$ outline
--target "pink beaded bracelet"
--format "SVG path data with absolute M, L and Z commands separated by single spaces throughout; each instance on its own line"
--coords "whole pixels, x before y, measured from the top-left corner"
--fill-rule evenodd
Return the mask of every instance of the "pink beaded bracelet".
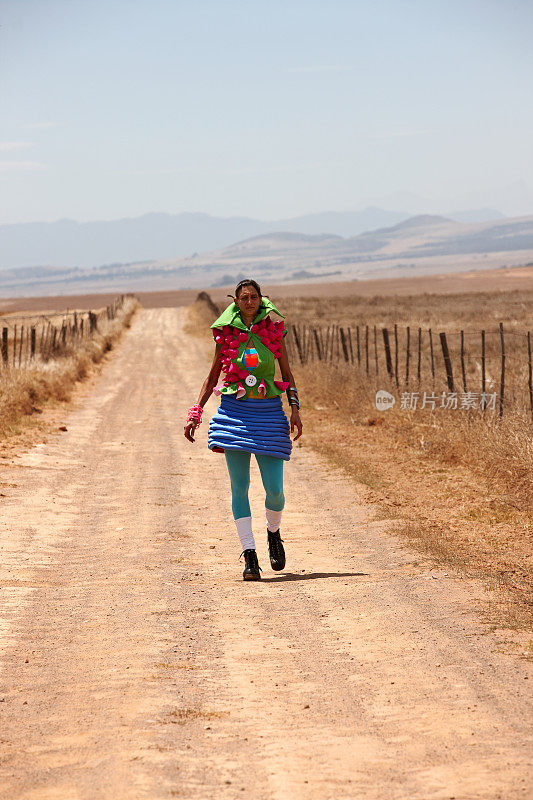
M 186 424 L 191 422 L 195 422 L 197 427 L 201 424 L 201 420 L 203 412 L 203 409 L 198 403 L 190 408 L 189 407 Z

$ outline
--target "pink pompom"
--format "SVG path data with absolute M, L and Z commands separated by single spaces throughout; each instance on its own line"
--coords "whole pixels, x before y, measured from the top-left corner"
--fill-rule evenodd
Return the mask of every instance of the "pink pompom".
M 243 331 L 240 331 L 237 337 L 240 342 L 246 342 L 248 339 L 248 334 Z
M 230 334 L 231 334 L 231 327 L 227 325 L 226 324 L 223 328 L 223 332 L 226 336 Z
M 232 359 L 236 358 L 238 355 L 238 350 L 236 349 L 232 349 L 228 350 L 228 356 Z
M 260 329 L 264 329 L 266 324 L 265 318 L 258 323 L 259 330 Z
M 218 336 L 215 336 L 215 342 L 219 344 L 223 342 L 224 342 L 224 338 L 220 335 L 216 335 Z
M 275 386 L 279 389 L 283 391 L 287 389 L 289 385 L 289 381 L 274 381 Z
M 239 373 L 239 378 L 241 379 L 245 379 L 248 375 L 249 374 L 247 370 L 240 370 Z
M 253 324 L 251 328 L 251 332 L 253 333 L 257 333 L 259 329 L 259 325 L 257 324 Z
M 233 339 L 230 343 L 230 347 L 233 349 L 238 349 L 240 343 L 238 339 Z

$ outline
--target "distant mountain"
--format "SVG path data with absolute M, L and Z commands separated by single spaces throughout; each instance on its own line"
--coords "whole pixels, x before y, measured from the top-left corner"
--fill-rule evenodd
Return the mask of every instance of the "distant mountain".
M 176 215 L 150 213 L 137 218 L 79 223 L 72 220 L 62 220 L 51 223 L 31 223 L 0 226 L 0 270 L 12 267 L 49 264 L 86 267 L 112 262 L 126 262 L 180 256 L 199 250 L 219 248 L 239 239 L 263 231 L 263 224 L 248 218 L 219 219 L 205 214 L 187 213 Z
M 287 231 L 303 233 L 312 235 L 321 234 L 332 234 L 344 237 L 351 237 L 368 230 L 380 227 L 393 225 L 410 217 L 408 213 L 384 210 L 376 207 L 368 207 L 360 211 L 348 212 L 326 212 L 306 215 L 268 223 L 271 231 Z
M 72 294 L 111 291 L 118 292 L 231 286 L 244 277 L 253 277 L 266 284 L 300 281 L 351 280 L 436 274 L 533 263 L 533 216 L 470 224 L 435 215 L 419 215 L 394 224 L 347 237 L 331 234 L 307 234 L 285 231 L 256 233 L 229 246 L 180 258 L 113 262 L 96 267 L 31 267 L 0 271 L 0 297 Z
M 501 219 L 505 219 L 506 215 L 494 209 L 486 208 L 479 209 L 459 211 L 455 211 L 445 214 L 449 218 L 460 222 L 469 223 L 473 223 L 495 221 Z
M 244 217 L 219 218 L 200 213 L 184 213 L 176 215 L 152 213 L 138 217 L 110 221 L 80 222 L 66 219 L 51 223 L 32 223 L 0 225 L 0 270 L 41 265 L 84 268 L 113 263 L 126 263 L 182 257 L 194 253 L 219 249 L 253 236 L 278 232 L 309 235 L 334 235 L 349 238 L 370 230 L 393 226 L 409 218 L 406 213 L 385 210 L 375 207 L 369 207 L 357 212 L 327 212 L 302 216 L 284 220 L 265 221 Z
M 433 226 L 450 225 L 460 225 L 460 223 L 450 218 L 438 215 L 417 215 L 401 222 L 389 229 L 392 231 L 400 231 L 406 229 L 427 229 Z

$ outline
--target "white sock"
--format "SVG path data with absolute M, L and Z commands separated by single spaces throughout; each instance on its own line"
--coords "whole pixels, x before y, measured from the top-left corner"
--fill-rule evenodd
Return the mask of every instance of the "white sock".
M 282 513 L 282 511 L 276 511 L 266 508 L 266 513 L 267 527 L 270 532 L 275 532 L 279 530 Z
M 252 516 L 236 519 L 234 520 L 237 528 L 237 531 L 243 550 L 250 549 L 256 549 L 252 528 Z

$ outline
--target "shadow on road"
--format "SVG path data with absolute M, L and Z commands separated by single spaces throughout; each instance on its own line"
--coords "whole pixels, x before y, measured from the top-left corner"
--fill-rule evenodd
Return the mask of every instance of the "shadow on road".
M 315 572 L 311 573 L 285 573 L 281 575 L 270 577 L 262 577 L 262 582 L 274 582 L 289 581 L 306 580 L 330 578 L 352 577 L 369 576 L 369 573 L 338 573 Z

